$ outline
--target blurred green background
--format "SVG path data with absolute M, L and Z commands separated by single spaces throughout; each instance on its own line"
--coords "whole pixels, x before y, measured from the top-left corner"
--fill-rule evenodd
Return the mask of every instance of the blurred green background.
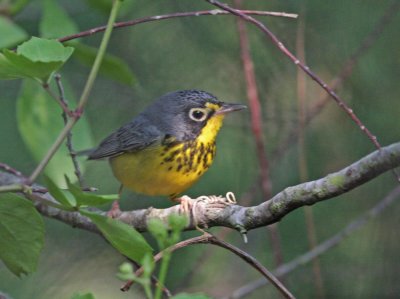
M 129 86 L 104 76 L 97 78 L 86 112 L 94 142 L 98 142 L 116 128 L 127 122 L 154 99 L 169 91 L 194 88 L 208 91 L 225 101 L 246 103 L 246 88 L 240 56 L 236 19 L 230 16 L 203 16 L 148 23 L 114 31 L 108 51 L 125 61 L 135 75 L 135 83 Z M 136 287 L 126 294 L 119 291 L 120 282 L 114 277 L 118 266 L 125 260 L 98 236 L 65 225 L 55 220 L 46 219 L 46 241 L 37 272 L 27 277 L 15 278 L 1 263 L 0 268 L 0 289 L 15 298 L 68 298 L 75 292 L 91 291 L 99 298 L 143 298 L 140 288 Z M 400 246 L 398 230 L 400 207 L 396 205 L 320 258 L 326 298 L 398 298 L 400 292 L 398 263 Z M 244 2 L 244 8 L 299 13 L 305 24 L 305 49 L 307 65 L 329 83 L 336 76 L 367 35 L 371 32 L 392 1 L 349 1 L 343 0 L 331 1 L 256 0 Z M 262 107 L 264 133 L 274 195 L 286 187 L 299 183 L 297 143 L 293 143 L 284 151 L 278 151 L 292 128 L 297 126 L 296 68 L 255 26 L 247 26 Z M 338 91 L 383 145 L 399 141 L 400 91 L 400 41 L 398 37 L 400 15 L 396 15 L 364 55 L 359 58 L 352 74 Z M 188 195 L 236 193 L 237 198 L 249 192 L 258 180 L 258 164 L 250 123 L 250 112 L 246 111 L 228 117 L 218 139 L 218 154 L 213 166 L 195 186 L 188 191 Z M 227 296 L 238 287 L 261 276 L 236 257 L 218 248 L 200 245 L 181 250 L 174 254 L 166 285 L 173 291 L 203 292 L 216 297 Z M 318 178 L 343 167 L 374 150 L 372 144 L 343 111 L 332 100 L 306 129 L 306 155 L 310 180 Z M 325 240 L 384 197 L 397 183 L 390 172 L 355 190 L 331 200 L 313 206 L 318 241 Z M 21 81 L 0 81 L 0 129 L 2 142 L 0 160 L 28 175 L 36 164 L 19 133 L 16 118 L 16 103 Z M 167 13 L 209 9 L 214 8 L 203 1 L 125 0 L 126 4 L 119 21 Z M 279 224 L 284 260 L 288 261 L 308 250 L 303 208 L 286 216 Z M 82 30 L 105 24 L 108 16 L 98 8 L 100 1 L 64 1 L 57 1 Z M 267 228 L 260 228 L 250 232 L 248 245 L 243 243 L 238 233 L 230 233 L 226 239 L 254 256 L 271 270 L 274 266 Z M 83 162 L 86 166 L 85 179 L 88 185 L 98 187 L 102 193 L 115 193 L 119 186 L 106 162 Z M 316 298 L 311 265 L 305 265 L 285 278 L 286 286 L 299 298 Z M 258 16 L 293 52 L 299 20 Z M 13 20 L 31 35 L 38 36 L 42 1 L 32 0 Z M 80 94 L 89 70 L 77 60 L 69 60 L 60 73 L 69 82 L 76 97 Z M 121 209 L 171 206 L 171 202 L 163 198 L 152 198 L 124 192 Z M 307 78 L 307 107 L 321 99 L 322 90 Z M 277 298 L 277 292 L 269 286 L 258 290 L 245 298 Z M 102 36 L 97 35 L 80 40 L 85 44 L 97 47 Z M 247 205 L 257 204 L 265 200 L 256 189 Z M 198 232 L 187 232 L 184 237 L 195 236 Z

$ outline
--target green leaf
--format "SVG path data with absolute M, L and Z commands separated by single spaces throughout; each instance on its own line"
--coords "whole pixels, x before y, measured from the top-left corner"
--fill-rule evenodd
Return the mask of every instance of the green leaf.
M 166 241 L 165 246 L 170 246 L 178 242 L 180 242 L 179 241 L 181 237 L 181 233 L 187 225 L 188 225 L 189 221 L 188 217 L 184 215 L 173 214 L 168 217 L 168 223 L 171 230 L 170 236 L 169 237 Z
M 28 35 L 23 29 L 14 23 L 10 20 L 0 15 L 0 49 L 5 48 L 11 47 L 23 41 L 23 40 L 27 39 Z
M 189 220 L 187 216 L 183 215 L 175 214 L 171 214 L 168 218 L 168 223 L 172 231 L 181 232 L 182 232 L 189 223 Z
M 171 297 L 171 299 L 211 299 L 213 298 L 206 295 L 200 293 L 192 294 L 185 293 L 181 293 Z
M 104 58 L 100 68 L 99 73 L 109 78 L 121 83 L 128 85 L 133 85 L 135 82 L 135 77 L 133 73 L 126 62 L 119 58 L 115 56 L 110 54 L 106 54 Z M 88 46 L 81 43 L 71 42 L 67 45 L 69 45 L 75 48 L 75 51 L 73 57 L 75 58 L 83 64 L 90 67 L 92 66 L 94 61 L 97 54 L 97 49 L 93 47 Z
M 147 225 L 149 231 L 159 244 L 164 244 L 166 239 L 168 238 L 168 231 L 167 227 L 165 223 L 159 219 L 154 218 L 149 220 Z M 163 247 L 159 249 L 163 249 L 164 246 L 159 247 Z
M 80 32 L 78 27 L 61 6 L 58 5 L 56 1 L 52 0 L 43 0 L 43 12 L 41 20 L 39 27 L 39 31 L 41 36 L 47 38 L 58 38 Z
M 17 275 L 32 273 L 36 270 L 39 256 L 44 244 L 44 224 L 42 218 L 31 202 L 21 197 L 11 193 L 0 194 L 0 258 L 11 272 Z
M 0 52 L 0 79 L 8 80 L 13 79 L 18 79 L 24 76 L 24 73 L 20 71 L 2 54 Z
M 45 39 L 34 37 L 33 36 L 30 40 L 18 46 L 17 50 L 17 54 L 21 55 L 25 57 L 34 62 L 53 63 L 53 62 L 61 64 L 65 62 L 73 53 L 73 48 L 63 46 L 63 44 L 55 40 Z
M 27 79 L 22 85 L 21 92 L 17 104 L 17 113 L 18 127 L 23 140 L 32 155 L 37 162 L 41 160 L 55 140 L 64 126 L 61 116 L 61 109 L 52 97 L 48 95 L 40 85 L 35 82 Z M 66 146 L 61 146 L 57 153 L 53 157 L 45 169 L 45 173 L 58 186 L 62 188 L 66 188 L 64 174 L 76 180 L 73 164 Z M 86 116 L 84 115 L 76 125 L 72 131 L 73 135 L 72 138 L 74 149 L 89 148 L 93 146 L 92 138 Z M 70 107 L 74 103 L 72 93 L 67 80 L 63 77 L 63 83 L 66 93 L 66 97 L 70 103 Z M 80 169 L 83 173 L 85 164 L 83 164 Z
M 10 64 L 12 65 L 14 74 L 17 74 L 17 78 L 30 78 L 35 79 L 43 83 L 47 82 L 49 78 L 52 74 L 54 69 L 58 69 L 58 63 L 50 63 L 34 62 L 25 57 L 14 52 L 9 50 L 4 50 L 3 54 Z
M 46 185 L 50 194 L 54 197 L 54 199 L 64 206 L 69 207 L 76 207 L 77 204 L 75 198 L 69 193 L 57 187 L 57 186 L 51 179 L 46 177 Z
M 140 264 L 144 256 L 148 253 L 152 253 L 153 249 L 151 247 L 143 237 L 140 233 L 130 226 L 122 222 L 85 210 L 80 209 L 80 213 L 88 217 L 96 225 L 104 236 L 112 245 L 115 248 L 124 255 Z
M 2 57 L 0 57 L 0 79 L 29 78 L 35 79 L 43 83 L 46 83 L 54 72 L 58 70 L 67 60 L 71 56 L 74 49 L 71 47 L 64 47 L 60 42 L 53 40 L 49 40 L 32 37 L 31 39 L 18 47 L 16 52 L 8 50 L 4 50 Z M 7 75 L 7 71 L 11 72 L 11 75 Z M 1 69 L 5 67 L 5 71 Z
M 131 263 L 127 262 L 124 262 L 124 263 L 120 265 L 119 270 L 121 274 L 132 274 L 134 270 L 134 269 Z
M 79 187 L 76 186 L 71 183 L 67 176 L 66 175 L 66 180 L 69 191 L 71 192 L 75 199 L 78 206 L 97 206 L 109 203 L 119 198 L 118 194 L 104 195 L 99 195 L 82 191 Z
M 124 262 L 119 268 L 119 273 L 117 273 L 117 277 L 122 280 L 125 281 L 132 280 L 137 281 L 138 277 L 135 275 L 134 270 L 132 264 L 128 262 Z
M 143 286 L 147 284 L 150 285 L 150 278 L 152 274 L 155 267 L 155 263 L 153 257 L 151 253 L 146 253 L 142 260 L 141 264 L 143 268 L 143 273 L 140 277 L 136 276 L 135 272 L 131 263 L 126 262 L 122 264 L 119 268 L 119 273 L 117 273 L 117 277 L 122 280 L 125 281 L 132 280 L 143 285 Z
M 95 299 L 95 296 L 91 293 L 79 294 L 81 293 L 76 293 L 72 295 L 71 299 Z

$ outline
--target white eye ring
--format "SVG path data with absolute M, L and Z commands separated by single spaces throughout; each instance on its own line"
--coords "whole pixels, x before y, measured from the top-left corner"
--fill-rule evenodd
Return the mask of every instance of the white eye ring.
M 203 121 L 207 118 L 208 112 L 206 109 L 202 108 L 192 108 L 189 112 L 189 117 L 193 120 L 198 122 L 202 122 Z

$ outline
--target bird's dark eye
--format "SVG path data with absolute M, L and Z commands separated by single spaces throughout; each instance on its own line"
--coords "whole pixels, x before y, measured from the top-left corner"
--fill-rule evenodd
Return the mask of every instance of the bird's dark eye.
M 204 121 L 207 117 L 207 110 L 202 108 L 192 108 L 189 112 L 189 117 L 193 120 L 199 122 Z

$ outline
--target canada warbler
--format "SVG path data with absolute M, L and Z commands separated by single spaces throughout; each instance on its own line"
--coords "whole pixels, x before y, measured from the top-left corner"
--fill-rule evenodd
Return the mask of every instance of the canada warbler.
M 136 192 L 148 195 L 167 195 L 173 198 L 188 188 L 199 179 L 210 166 L 214 158 L 216 149 L 215 140 L 226 113 L 247 108 L 243 105 L 224 103 L 209 93 L 197 90 L 185 90 L 169 93 L 161 97 L 131 121 L 118 129 L 102 141 L 98 147 L 90 151 L 88 158 L 93 159 L 109 158 L 113 173 L 123 186 Z

